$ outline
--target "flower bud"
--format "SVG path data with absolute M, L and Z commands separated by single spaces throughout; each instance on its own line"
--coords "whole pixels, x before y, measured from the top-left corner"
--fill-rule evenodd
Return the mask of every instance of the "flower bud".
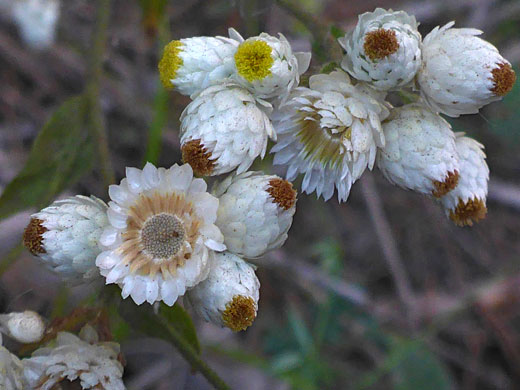
M 16 312 L 0 315 L 0 324 L 2 329 L 7 335 L 21 343 L 25 344 L 38 342 L 42 339 L 45 329 L 45 325 L 42 319 L 38 313 L 31 311 L 25 311 L 23 312 Z

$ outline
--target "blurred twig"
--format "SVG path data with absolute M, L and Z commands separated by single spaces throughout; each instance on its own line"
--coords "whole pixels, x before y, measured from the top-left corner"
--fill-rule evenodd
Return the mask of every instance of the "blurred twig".
M 401 258 L 389 223 L 386 217 L 380 197 L 375 184 L 373 176 L 369 174 L 365 174 L 361 180 L 361 187 L 368 210 L 374 226 L 374 228 L 390 272 L 395 282 L 400 300 L 405 307 L 410 325 L 415 328 L 416 315 L 415 310 L 415 301 L 413 292 Z
M 96 141 L 103 179 L 106 186 L 112 184 L 115 180 L 109 152 L 106 130 L 102 111 L 99 103 L 101 83 L 103 72 L 103 62 L 104 52 L 106 44 L 109 21 L 111 0 L 98 0 L 97 20 L 91 47 L 88 58 L 89 64 L 89 73 L 86 94 L 88 103 L 89 111 L 87 115 L 88 125 L 91 132 Z
M 264 267 L 271 267 L 280 269 L 286 271 L 287 274 L 294 275 L 297 279 L 307 283 L 311 283 L 325 289 L 335 293 L 340 297 L 358 306 L 370 306 L 370 300 L 366 293 L 358 287 L 350 284 L 340 279 L 334 279 L 316 267 L 309 264 L 305 261 L 297 259 L 291 254 L 290 256 L 281 249 L 271 252 L 268 256 L 256 261 Z
M 491 179 L 489 185 L 489 198 L 492 200 L 503 204 L 520 210 L 520 186 L 510 183 L 505 182 L 498 179 Z

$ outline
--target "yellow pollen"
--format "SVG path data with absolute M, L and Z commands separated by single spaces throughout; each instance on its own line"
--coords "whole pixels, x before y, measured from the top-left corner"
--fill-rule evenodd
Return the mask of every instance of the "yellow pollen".
M 491 90 L 495 96 L 504 96 L 511 91 L 514 85 L 516 80 L 516 75 L 510 64 L 502 63 L 497 65 L 499 66 L 491 71 L 492 75 L 493 87 Z
M 458 226 L 472 226 L 474 222 L 478 222 L 486 217 L 487 212 L 487 208 L 484 201 L 480 199 L 474 198 L 467 201 L 468 202 L 464 202 L 460 199 L 455 209 L 450 211 L 449 218 Z
M 160 79 L 165 89 L 172 89 L 173 87 L 172 80 L 175 79 L 178 69 L 183 65 L 183 61 L 179 55 L 181 51 L 182 42 L 178 40 L 174 40 L 167 44 L 164 49 L 163 54 L 158 66 L 159 71 L 160 75 Z
M 212 155 L 210 151 L 205 148 L 200 139 L 195 139 L 187 142 L 181 147 L 182 159 L 183 162 L 189 164 L 192 168 L 194 173 L 199 176 L 206 176 L 210 175 L 213 171 L 215 165 L 215 161 L 210 159 Z
M 363 46 L 365 54 L 373 61 L 382 59 L 396 52 L 399 48 L 399 43 L 396 37 L 396 34 L 394 30 L 388 30 L 381 28 L 380 29 L 368 32 L 365 36 L 364 46 Z
M 240 44 L 234 57 L 238 74 L 248 81 L 261 80 L 270 75 L 271 75 L 271 68 L 274 62 L 273 58 L 271 56 L 272 49 L 267 43 L 261 40 L 254 40 L 250 41 L 246 41 Z
M 48 229 L 42 225 L 42 220 L 36 218 L 32 218 L 27 226 L 24 231 L 23 236 L 23 243 L 26 248 L 34 255 L 45 253 L 47 253 L 43 246 L 43 235 Z
M 439 198 L 445 195 L 456 187 L 458 183 L 460 177 L 458 171 L 455 170 L 454 172 L 449 172 L 441 183 L 441 181 L 433 181 L 434 189 L 432 192 L 433 197 Z
M 269 181 L 269 186 L 267 191 L 273 199 L 282 209 L 287 210 L 293 207 L 296 201 L 296 190 L 293 189 L 293 185 L 289 181 L 278 178 L 274 178 Z
M 232 300 L 226 304 L 226 308 L 222 315 L 222 320 L 227 327 L 236 332 L 244 330 L 251 326 L 256 317 L 256 305 L 253 298 L 241 295 L 235 295 Z

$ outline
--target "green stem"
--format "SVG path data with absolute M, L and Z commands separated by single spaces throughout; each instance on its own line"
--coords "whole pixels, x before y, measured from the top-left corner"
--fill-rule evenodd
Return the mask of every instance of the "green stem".
M 194 369 L 201 373 L 216 390 L 230 390 L 230 387 L 219 377 L 217 373 L 210 368 L 199 356 L 195 350 L 179 333 L 175 328 L 168 323 L 168 321 L 160 316 L 158 316 L 161 323 L 168 328 L 171 337 L 171 341 L 184 358 L 184 359 L 188 361 L 192 367 Z
M 86 94 L 88 110 L 87 117 L 88 126 L 92 135 L 96 142 L 98 149 L 98 156 L 101 167 L 100 167 L 104 182 L 106 186 L 115 182 L 114 173 L 110 158 L 107 135 L 102 112 L 99 102 L 101 84 L 103 73 L 103 57 L 107 39 L 107 33 L 109 21 L 111 0 L 99 0 L 96 21 L 96 25 L 88 58 L 89 64 L 89 74 L 87 82 Z

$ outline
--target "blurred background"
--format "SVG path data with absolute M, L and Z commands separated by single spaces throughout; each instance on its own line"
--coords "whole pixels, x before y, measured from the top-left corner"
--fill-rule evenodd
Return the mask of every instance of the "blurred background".
M 285 247 L 258 260 L 262 288 L 258 318 L 248 331 L 237 334 L 207 324 L 194 316 L 205 360 L 235 389 L 261 390 L 368 389 L 520 389 L 520 82 L 502 102 L 491 104 L 477 114 L 450 121 L 455 131 L 465 131 L 485 145 L 491 174 L 487 219 L 472 228 L 456 228 L 430 199 L 393 187 L 376 171 L 366 174 L 354 187 L 347 203 L 339 205 L 335 199 L 326 202 L 300 193 L 294 223 Z M 227 27 L 234 27 L 246 37 L 263 32 L 285 34 L 296 51 L 315 49 L 310 73 L 318 73 L 324 63 L 341 53 L 330 37 L 330 42 L 316 42 L 310 32 L 347 30 L 355 25 L 358 14 L 380 7 L 404 10 L 417 17 L 423 37 L 434 27 L 455 19 L 458 27 L 474 27 L 485 31 L 483 37 L 497 46 L 520 74 L 520 0 L 395 1 L 298 0 L 270 1 L 182 0 L 112 0 L 108 44 L 103 57 L 104 75 L 101 92 L 101 105 L 109 135 L 110 157 L 119 181 L 127 165 L 141 167 L 146 158 L 166 167 L 180 160 L 178 117 L 190 99 L 175 93 L 166 93 L 159 85 L 157 63 L 167 40 L 200 35 L 227 35 Z M 96 2 L 87 0 L 53 0 L 56 11 L 15 16 L 15 0 L 0 0 L 0 193 L 23 167 L 34 139 L 53 111 L 65 100 L 84 91 L 88 66 L 85 53 L 91 41 L 96 17 Z M 65 287 L 27 252 L 16 248 L 33 209 L 0 220 L 0 267 L 0 311 L 32 309 L 49 317 L 72 308 L 92 293 L 91 287 Z M 209 385 L 200 374 L 193 375 L 188 364 L 166 341 L 132 334 L 117 325 L 114 331 L 121 342 L 126 361 L 125 380 L 128 390 L 210 389 Z M 106 200 L 107 194 L 99 173 L 89 173 L 60 196 L 92 193 Z M 31 29 L 40 18 L 56 19 L 56 34 L 36 34 Z M 270 157 L 254 166 L 274 173 Z M 322 50 L 330 45 L 332 53 Z

